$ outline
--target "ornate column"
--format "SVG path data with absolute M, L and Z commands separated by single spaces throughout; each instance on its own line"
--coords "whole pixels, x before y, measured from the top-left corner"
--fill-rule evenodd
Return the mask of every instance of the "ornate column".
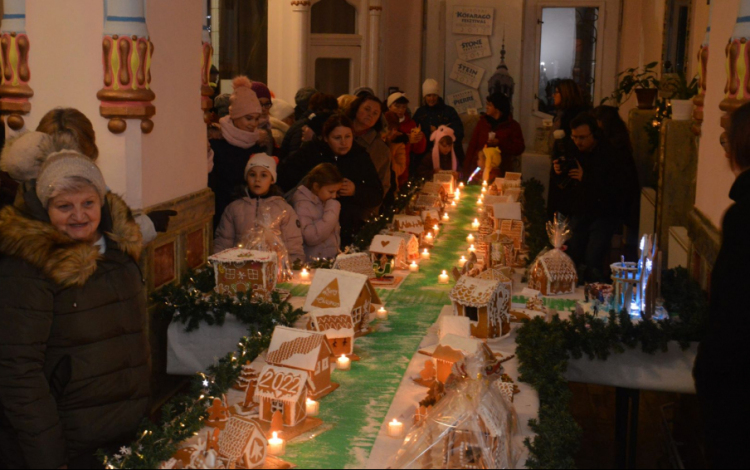
M 208 6 L 205 0 L 203 2 L 203 24 L 202 43 L 201 66 L 201 108 L 204 114 L 204 120 L 208 123 L 210 111 L 213 106 L 213 90 L 210 85 L 210 73 L 212 65 L 213 50 L 208 23 Z
M 296 82 L 292 87 L 295 91 L 308 85 L 307 80 L 308 71 L 309 43 L 311 31 L 310 26 L 310 15 L 311 1 L 305 0 L 291 0 L 292 13 L 292 22 L 291 39 L 290 44 L 297 44 L 296 59 L 293 63 L 293 78 Z
M 383 7 L 382 6 L 382 0 L 369 0 L 368 44 L 368 86 L 378 93 L 379 89 L 380 55 L 380 24 Z
M 736 24 L 732 35 L 726 49 L 727 61 L 727 83 L 725 89 L 726 95 L 719 108 L 725 112 L 721 119 L 721 126 L 727 129 L 730 121 L 731 115 L 735 110 L 750 100 L 750 60 L 748 44 L 750 37 L 750 0 L 741 0 Z
M 141 119 L 141 131 L 148 135 L 153 129 L 153 123 L 150 118 L 156 113 L 152 102 L 156 97 L 150 86 L 151 80 L 150 68 L 154 47 L 149 38 L 145 15 L 144 0 L 104 0 L 104 10 L 105 18 L 103 46 L 104 88 L 97 93 L 97 98 L 101 101 L 100 112 L 102 116 L 109 119 L 108 129 L 116 135 L 124 132 L 127 126 L 125 119 Z
M 709 47 L 713 5 L 713 3 L 709 7 L 709 19 L 704 39 L 701 45 L 697 56 L 699 64 L 699 91 L 697 96 L 693 98 L 694 108 L 693 115 L 694 123 L 692 130 L 695 135 L 700 136 L 703 119 L 705 98 L 707 87 L 707 69 L 709 57 Z
M 31 111 L 31 105 L 29 99 L 35 94 L 28 84 L 30 80 L 30 72 L 28 59 L 30 46 L 29 38 L 26 33 L 26 9 L 25 0 L 3 0 L 3 16 L 0 28 L 0 112 L 2 116 L 8 115 L 8 124 L 11 129 L 18 130 L 23 129 L 24 121 L 22 115 L 27 114 Z

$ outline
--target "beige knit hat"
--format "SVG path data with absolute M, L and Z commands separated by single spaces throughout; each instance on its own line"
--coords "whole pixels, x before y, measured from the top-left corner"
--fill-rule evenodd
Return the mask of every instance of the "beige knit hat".
M 234 91 L 230 98 L 229 114 L 231 119 L 237 119 L 252 114 L 262 114 L 262 107 L 256 94 L 252 89 L 252 83 L 246 76 L 241 76 L 234 79 L 233 83 Z
M 96 189 L 103 203 L 107 190 L 103 175 L 94 162 L 79 152 L 72 150 L 63 150 L 49 156 L 41 169 L 36 186 L 36 193 L 43 207 L 47 208 L 50 199 L 55 190 L 57 185 L 65 179 L 71 177 L 80 177 L 91 183 Z
M 423 97 L 433 94 L 440 96 L 442 95 L 440 89 L 439 84 L 436 80 L 432 79 L 428 79 L 423 83 L 422 92 Z
M 273 183 L 276 183 L 277 179 L 277 168 L 278 160 L 274 157 L 268 155 L 264 153 L 253 154 L 248 162 L 245 169 L 244 175 L 246 180 L 248 174 L 252 168 L 259 167 L 268 170 L 271 174 L 273 179 Z

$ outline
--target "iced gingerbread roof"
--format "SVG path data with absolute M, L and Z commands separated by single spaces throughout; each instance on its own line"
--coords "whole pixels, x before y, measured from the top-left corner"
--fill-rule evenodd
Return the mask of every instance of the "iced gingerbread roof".
M 337 257 L 334 266 L 334 270 L 341 270 L 349 272 L 361 274 L 370 277 L 373 273 L 372 261 L 370 257 L 367 253 L 354 253 L 352 254 L 342 254 Z
M 421 194 L 423 195 L 419 195 L 415 203 L 416 207 L 431 208 L 438 207 L 442 207 L 442 199 L 438 196 Z
M 494 208 L 494 204 L 503 204 L 517 202 L 510 197 L 505 195 L 501 196 L 494 195 L 489 195 L 484 198 L 484 202 L 485 206 Z
M 340 308 L 346 311 L 352 311 L 363 289 L 369 289 L 373 297 L 372 302 L 379 305 L 380 301 L 376 292 L 369 283 L 369 279 L 366 275 L 337 270 L 331 270 L 319 269 L 316 273 L 309 291 L 304 308 L 306 312 L 321 308 Z
M 577 273 L 575 265 L 570 257 L 560 250 L 554 249 L 542 255 L 538 261 L 542 266 L 549 282 L 571 282 L 577 280 Z
M 504 203 L 494 204 L 493 207 L 494 218 L 502 220 L 522 220 L 522 208 L 520 203 L 516 202 L 509 203 Z
M 309 376 L 307 372 L 276 366 L 268 365 L 262 370 L 256 390 L 255 398 L 289 401 L 295 402 L 299 400 L 306 391 L 306 385 Z M 274 383 L 281 384 L 274 388 Z
M 511 268 L 507 267 L 497 267 L 486 270 L 482 273 L 476 278 L 489 281 L 496 281 L 504 283 L 512 283 L 512 279 L 509 277 Z
M 403 238 L 392 236 L 380 235 L 376 235 L 371 244 L 369 251 L 372 253 L 396 256 L 405 249 L 406 242 Z
M 230 248 L 230 249 L 223 251 L 208 258 L 212 263 L 244 263 L 249 261 L 253 261 L 261 263 L 269 263 L 278 261 L 276 253 L 250 250 L 239 248 Z
M 410 233 L 402 232 L 392 232 L 388 234 L 390 235 L 399 238 L 403 239 L 407 245 L 410 243 L 419 243 L 419 241 L 416 237 L 416 236 Z
M 466 276 L 462 276 L 450 293 L 450 300 L 465 306 L 474 307 L 486 307 L 492 300 L 492 298 L 497 291 L 502 288 L 502 284 L 498 281 L 473 278 Z
M 254 420 L 234 416 L 229 419 L 223 432 L 220 433 L 218 444 L 220 456 L 235 463 L 247 450 L 250 454 L 252 463 L 261 464 L 265 460 L 266 454 L 267 442 L 259 423 Z
M 458 362 L 469 356 L 475 355 L 481 353 L 487 354 L 486 345 L 480 340 L 472 338 L 467 338 L 449 334 L 442 338 L 433 355 L 434 358 L 451 362 Z
M 449 335 L 453 335 L 458 337 L 467 338 L 471 337 L 471 324 L 469 319 L 470 318 L 452 315 L 450 316 L 444 316 L 440 318 L 438 323 L 439 335 L 440 340 Z
M 433 178 L 433 181 L 439 183 L 448 183 L 455 184 L 455 178 L 452 172 L 441 172 L 436 174 L 435 174 Z
M 267 363 L 280 366 L 290 367 L 307 371 L 315 371 L 323 348 L 327 350 L 332 355 L 324 334 L 303 330 L 277 326 L 274 331 L 266 359 Z
M 321 309 L 310 312 L 316 331 L 323 334 L 329 339 L 354 337 L 355 334 L 353 320 L 350 312 L 339 309 Z
M 422 235 L 425 231 L 424 222 L 422 218 L 418 216 L 400 215 L 396 215 L 394 218 L 394 227 L 398 230 L 402 232 L 410 233 L 418 235 Z
M 444 186 L 442 184 L 435 182 L 426 182 L 422 188 L 421 193 L 428 195 L 440 195 L 446 193 Z

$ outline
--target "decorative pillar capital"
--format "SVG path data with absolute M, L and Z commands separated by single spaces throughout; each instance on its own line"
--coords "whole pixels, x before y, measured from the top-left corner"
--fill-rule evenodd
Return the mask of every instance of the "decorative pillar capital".
M 382 12 L 383 8 L 382 4 L 382 0 L 370 0 L 369 3 L 369 9 L 370 15 L 380 15 Z
M 3 0 L 4 14 L 0 28 L 0 112 L 2 116 L 8 115 L 8 125 L 12 130 L 21 130 L 25 124 L 22 116 L 29 113 L 31 109 L 31 104 L 28 100 L 35 94 L 29 85 L 30 78 L 29 59 L 30 42 L 25 30 L 26 23 L 25 0 Z
M 105 0 L 105 21 L 103 46 L 104 88 L 97 93 L 97 98 L 101 101 L 100 112 L 102 116 L 109 119 L 108 129 L 115 134 L 123 133 L 127 126 L 125 119 L 140 119 L 142 132 L 148 134 L 153 130 L 153 123 L 150 118 L 156 113 L 152 101 L 156 98 L 151 88 L 151 74 L 150 70 L 154 46 L 149 38 L 145 15 L 145 8 L 143 0 Z
M 736 23 L 733 34 L 726 47 L 727 65 L 727 83 L 725 87 L 725 98 L 720 105 L 720 109 L 725 112 L 721 119 L 721 126 L 728 130 L 731 117 L 734 111 L 750 100 L 750 82 L 748 74 L 750 73 L 750 50 L 747 45 L 750 38 L 750 0 L 742 0 L 740 4 Z
M 291 2 L 292 10 L 295 12 L 299 12 L 303 13 L 309 11 L 311 6 L 311 1 L 307 0 L 292 0 Z

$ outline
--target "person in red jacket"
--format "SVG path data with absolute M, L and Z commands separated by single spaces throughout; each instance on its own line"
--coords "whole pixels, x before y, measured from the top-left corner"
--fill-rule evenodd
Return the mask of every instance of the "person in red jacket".
M 406 171 L 398 177 L 398 187 L 402 186 L 410 179 L 409 168 L 412 154 L 418 155 L 425 152 L 428 144 L 427 138 L 418 125 L 407 112 L 409 101 L 404 93 L 397 92 L 390 95 L 387 101 L 388 111 L 395 113 L 398 117 L 400 122 L 399 131 L 409 139 L 406 145 Z
M 499 91 L 487 97 L 486 113 L 481 116 L 470 141 L 464 166 L 464 176 L 470 175 L 477 167 L 479 153 L 483 151 L 484 147 L 496 147 L 500 149 L 502 156 L 502 163 L 500 169 L 502 178 L 507 171 L 515 171 L 517 158 L 525 151 L 525 143 L 521 127 L 512 117 L 510 99 Z

